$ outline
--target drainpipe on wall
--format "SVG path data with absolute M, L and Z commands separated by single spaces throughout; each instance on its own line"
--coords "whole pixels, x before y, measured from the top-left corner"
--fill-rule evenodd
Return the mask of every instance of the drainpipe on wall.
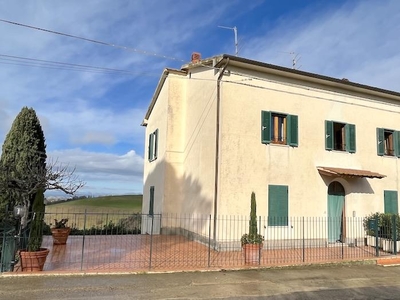
M 217 222 L 218 195 L 218 191 L 219 181 L 218 183 L 219 175 L 219 141 L 220 135 L 219 137 L 220 131 L 220 104 L 221 100 L 220 91 L 221 81 L 225 71 L 229 63 L 230 59 L 228 57 L 226 63 L 220 73 L 217 80 L 217 100 L 216 123 L 216 149 L 215 154 L 216 152 L 215 159 L 215 177 L 214 200 L 214 214 L 213 235 L 214 247 L 216 246 Z

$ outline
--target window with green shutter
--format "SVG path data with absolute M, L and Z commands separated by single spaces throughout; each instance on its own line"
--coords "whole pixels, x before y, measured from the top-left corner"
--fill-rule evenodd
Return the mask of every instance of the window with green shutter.
M 398 195 L 397 191 L 393 191 L 385 190 L 384 193 L 384 212 L 387 213 L 398 214 Z
M 396 131 L 393 133 L 394 137 L 394 152 L 397 157 L 400 157 L 400 131 Z
M 261 139 L 262 143 L 267 144 L 280 144 L 289 145 L 294 147 L 298 147 L 298 116 L 279 113 L 267 111 L 261 111 Z
M 331 121 L 325 120 L 325 150 L 332 150 L 345 151 L 351 153 L 356 153 L 356 129 L 354 124 L 350 124 L 342 123 Z
M 288 226 L 288 186 L 280 185 L 269 185 L 268 188 L 268 226 Z
M 148 160 L 151 161 L 157 159 L 158 145 L 158 130 L 157 128 L 154 132 L 149 135 L 148 150 Z
M 380 156 L 395 156 L 400 157 L 400 132 L 398 131 L 391 130 L 382 128 L 377 128 L 377 133 L 376 131 L 377 139 L 377 154 Z

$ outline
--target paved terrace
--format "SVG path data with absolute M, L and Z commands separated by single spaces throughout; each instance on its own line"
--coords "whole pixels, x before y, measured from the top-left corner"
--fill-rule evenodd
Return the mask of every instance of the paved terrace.
M 51 249 L 44 268 L 44 273 L 83 273 L 131 272 L 189 270 L 232 269 L 255 267 L 262 267 L 350 261 L 372 259 L 376 259 L 375 248 L 367 246 L 349 246 L 340 243 L 330 244 L 325 247 L 314 248 L 284 249 L 265 249 L 268 245 L 262 250 L 260 264 L 245 264 L 243 251 L 216 251 L 201 243 L 189 240 L 182 236 L 170 235 L 108 235 L 96 235 L 94 236 L 70 236 L 66 245 L 52 245 L 52 236 L 45 236 L 42 247 Z M 21 273 L 19 265 L 15 267 L 14 273 Z M 389 257 L 388 253 L 380 252 L 380 257 Z

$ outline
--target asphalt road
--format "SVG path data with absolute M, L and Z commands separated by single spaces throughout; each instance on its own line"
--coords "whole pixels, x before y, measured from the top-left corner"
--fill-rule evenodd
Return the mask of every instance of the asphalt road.
M 190 273 L 147 274 L 109 275 L 71 275 L 31 276 L 27 277 L 15 276 L 0 276 L 0 300 L 71 299 L 77 300 L 129 299 L 321 299 L 325 300 L 336 299 L 400 299 L 400 267 L 384 267 L 373 265 L 325 265 L 287 268 L 256 270 L 196 272 Z

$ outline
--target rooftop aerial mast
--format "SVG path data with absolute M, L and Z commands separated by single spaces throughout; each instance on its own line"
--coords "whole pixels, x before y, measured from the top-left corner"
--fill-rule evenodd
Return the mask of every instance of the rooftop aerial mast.
M 217 26 L 220 28 L 233 30 L 234 31 L 235 43 L 235 55 L 238 56 L 238 42 L 237 29 L 236 25 L 235 27 L 229 27 L 221 26 Z

